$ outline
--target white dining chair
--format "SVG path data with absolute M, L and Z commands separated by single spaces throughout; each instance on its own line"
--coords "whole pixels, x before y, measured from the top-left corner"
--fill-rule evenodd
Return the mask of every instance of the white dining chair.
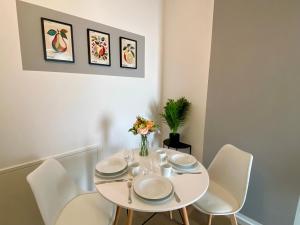
M 229 215 L 233 225 L 237 225 L 237 222 L 235 214 L 243 207 L 246 197 L 249 181 L 253 158 L 252 154 L 246 152 L 239 149 L 232 145 L 228 144 L 222 147 L 213 160 L 208 169 L 210 181 L 208 189 L 204 196 L 192 205 L 197 209 L 202 212 L 209 215 L 209 220 L 208 224 L 211 225 L 213 216 L 218 215 Z
M 114 217 L 115 209 L 114 205 L 106 200 L 98 193 L 84 193 L 74 182 L 68 175 L 63 166 L 55 159 L 48 159 L 41 164 L 40 166 L 27 176 L 27 180 L 31 188 L 43 219 L 45 225 L 108 225 L 112 223 Z

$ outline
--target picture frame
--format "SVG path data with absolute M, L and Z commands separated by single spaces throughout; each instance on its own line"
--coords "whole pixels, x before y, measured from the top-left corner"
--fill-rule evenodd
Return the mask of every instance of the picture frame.
M 74 63 L 75 61 L 74 49 L 72 24 L 70 24 L 63 22 L 41 17 L 42 32 L 43 44 L 44 58 L 46 61 L 50 61 L 65 62 Z
M 95 30 L 91 29 L 87 29 L 88 52 L 88 56 L 89 64 L 105 66 L 111 66 L 111 54 L 110 47 L 111 49 L 110 42 L 110 34 L 105 32 Z
M 124 68 L 133 69 L 137 69 L 137 41 L 135 40 L 123 37 L 120 37 L 120 67 Z

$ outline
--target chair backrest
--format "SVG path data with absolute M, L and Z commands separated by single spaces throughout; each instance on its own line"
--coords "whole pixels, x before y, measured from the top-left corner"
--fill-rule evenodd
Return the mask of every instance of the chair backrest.
M 222 147 L 213 160 L 210 165 L 208 169 L 209 176 L 212 180 L 220 185 L 232 194 L 238 202 L 240 210 L 243 206 L 246 198 L 253 158 L 252 154 L 246 152 L 241 150 L 230 144 L 227 144 Z
M 59 162 L 54 159 L 49 159 L 44 161 L 40 166 L 27 176 L 27 180 L 31 188 L 34 195 L 39 208 L 41 214 L 44 221 L 45 225 L 54 225 L 57 218 L 60 212 L 63 208 L 70 200 L 78 195 L 81 191 L 80 189 L 67 174 L 67 173 L 63 166 Z

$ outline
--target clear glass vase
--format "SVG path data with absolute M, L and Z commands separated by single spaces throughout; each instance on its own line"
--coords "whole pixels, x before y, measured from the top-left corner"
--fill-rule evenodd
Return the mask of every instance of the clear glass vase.
M 142 156 L 148 156 L 149 152 L 148 151 L 149 147 L 149 143 L 148 140 L 147 135 L 141 135 L 141 138 L 140 151 L 139 155 Z

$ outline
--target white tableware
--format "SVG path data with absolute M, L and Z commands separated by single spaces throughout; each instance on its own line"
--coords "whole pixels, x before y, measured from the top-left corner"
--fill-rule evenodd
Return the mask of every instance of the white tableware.
M 112 174 L 106 174 L 100 173 L 97 171 L 95 171 L 95 175 L 100 178 L 105 179 L 112 179 L 120 177 L 124 175 L 128 172 L 128 168 L 126 168 L 120 172 Z
M 191 155 L 183 153 L 178 153 L 170 156 L 168 160 L 169 160 L 169 162 L 178 167 L 185 168 L 190 168 L 194 166 L 197 162 L 196 158 Z
M 140 164 L 137 162 L 130 164 L 128 170 L 129 170 L 129 174 L 132 176 L 137 176 L 139 174 L 140 170 Z
M 170 177 L 172 174 L 172 167 L 171 165 L 167 163 L 168 164 L 165 164 L 161 165 L 161 175 L 165 177 Z
M 159 150 L 156 150 L 156 155 L 157 153 L 160 165 L 164 163 L 167 157 L 167 155 L 165 151 L 161 149 L 157 149 Z
M 133 187 L 134 190 L 137 195 L 147 200 L 160 200 L 165 198 L 169 196 L 173 191 L 173 186 L 170 180 L 164 177 L 163 177 L 156 175 L 146 175 L 148 176 L 144 176 L 138 177 L 134 180 Z
M 123 159 L 115 157 L 113 157 L 100 162 L 96 165 L 96 171 L 97 171 L 102 174 L 105 174 L 109 175 L 115 174 L 122 171 L 126 169 L 127 165 L 127 162 Z
M 203 168 L 202 170 L 202 164 L 201 166 L 200 162 L 197 162 L 196 164 L 189 168 L 183 168 L 176 166 L 172 164 L 173 169 L 175 172 L 184 173 L 197 173 L 202 172 Z
M 174 195 L 174 191 L 173 191 L 166 197 L 161 199 L 155 200 L 151 200 L 143 198 L 140 196 L 136 194 L 135 196 L 141 200 L 142 201 L 150 205 L 159 205 L 167 202 L 172 199 Z
M 134 161 L 134 151 L 131 149 L 125 149 L 123 152 L 123 156 L 126 162 L 129 163 Z

